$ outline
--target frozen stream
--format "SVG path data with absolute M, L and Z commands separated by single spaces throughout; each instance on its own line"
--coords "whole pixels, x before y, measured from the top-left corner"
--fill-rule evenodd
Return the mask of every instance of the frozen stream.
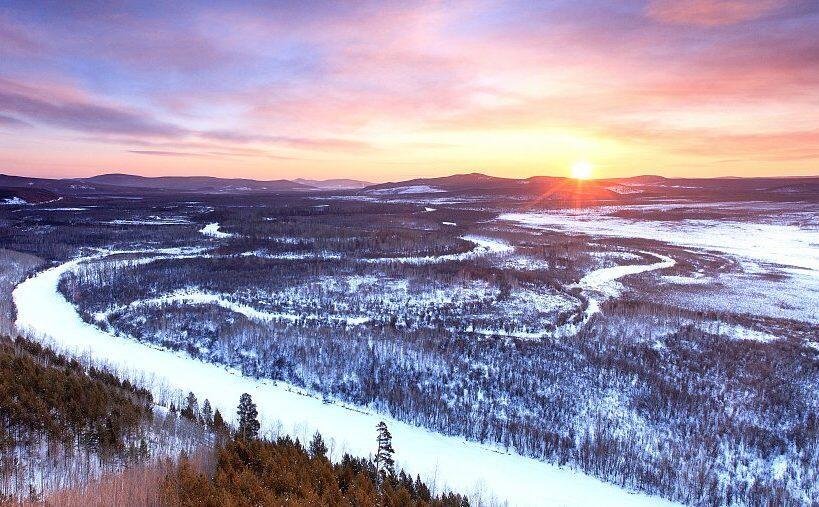
M 91 257 L 74 260 L 44 271 L 20 284 L 12 293 L 17 309 L 17 325 L 20 330 L 67 353 L 107 364 L 134 380 L 149 378 L 155 395 L 160 398 L 170 390 L 184 392 L 193 391 L 201 401 L 206 398 L 226 416 L 233 416 L 241 392 L 250 393 L 258 405 L 263 431 L 275 431 L 279 428 L 305 440 L 318 429 L 330 443 L 336 457 L 345 451 L 365 457 L 374 451 L 376 422 L 383 419 L 388 423 L 393 434 L 398 464 L 413 474 L 419 474 L 437 485 L 470 493 L 481 487 L 483 492 L 508 501 L 512 505 L 673 505 L 660 498 L 630 492 L 581 473 L 507 452 L 500 448 L 469 442 L 461 438 L 445 436 L 373 413 L 367 410 L 325 402 L 285 383 L 244 377 L 236 371 L 194 359 L 182 353 L 165 350 L 113 335 L 83 321 L 76 310 L 57 290 L 60 277 Z
M 641 251 L 642 254 L 658 258 L 658 262 L 650 264 L 638 264 L 622 265 L 598 269 L 586 274 L 577 285 L 582 288 L 594 290 L 602 292 L 610 296 L 617 295 L 617 288 L 614 284 L 617 280 L 626 276 L 636 274 L 673 267 L 677 262 L 673 259 L 666 256 L 651 252 Z

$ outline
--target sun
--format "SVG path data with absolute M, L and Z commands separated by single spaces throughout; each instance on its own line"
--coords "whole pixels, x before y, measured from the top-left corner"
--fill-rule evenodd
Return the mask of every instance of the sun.
M 571 176 L 576 179 L 587 179 L 591 177 L 594 167 L 591 163 L 584 161 L 577 161 L 572 165 L 571 170 Z

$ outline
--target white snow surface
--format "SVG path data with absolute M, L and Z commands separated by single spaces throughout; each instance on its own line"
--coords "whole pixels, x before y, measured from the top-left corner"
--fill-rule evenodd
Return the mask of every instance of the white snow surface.
M 489 255 L 494 255 L 507 254 L 514 251 L 514 247 L 506 242 L 496 239 L 471 235 L 465 235 L 460 238 L 473 243 L 475 246 L 472 250 L 462 253 L 420 257 L 390 257 L 367 259 L 361 259 L 362 262 L 373 263 L 383 263 L 390 262 L 412 264 L 429 264 L 442 262 L 466 260 Z
M 219 230 L 219 222 L 208 224 L 199 231 L 203 235 L 219 239 L 228 238 L 232 236 L 231 234 Z
M 263 431 L 272 432 L 282 429 L 305 440 L 317 429 L 329 440 L 335 457 L 346 451 L 362 456 L 370 455 L 374 450 L 375 424 L 382 419 L 388 423 L 393 434 L 398 464 L 409 472 L 436 481 L 438 486 L 465 492 L 475 491 L 477 485 L 490 494 L 516 505 L 599 505 L 624 506 L 673 505 L 662 498 L 632 493 L 579 472 L 509 453 L 500 448 L 469 442 L 461 438 L 440 435 L 363 409 L 328 403 L 284 383 L 244 377 L 237 371 L 194 359 L 184 354 L 142 344 L 127 338 L 112 335 L 82 320 L 76 310 L 57 290 L 60 277 L 90 258 L 80 258 L 44 271 L 20 284 L 12 294 L 17 310 L 17 327 L 32 337 L 48 341 L 64 352 L 106 363 L 134 380 L 153 378 L 152 384 L 185 392 L 192 390 L 200 400 L 208 398 L 213 406 L 228 416 L 233 415 L 240 393 L 250 393 L 258 405 Z M 156 397 L 162 397 L 163 387 L 154 387 Z
M 37 208 L 37 211 L 86 211 L 90 209 L 92 207 L 62 207 L 58 208 Z
M 662 276 L 661 279 L 663 283 L 668 283 L 678 285 L 705 285 L 713 283 L 713 279 L 701 275 L 698 273 L 693 276 L 686 276 L 670 275 Z
M 315 252 L 309 251 L 301 252 L 279 253 L 271 253 L 260 250 L 255 251 L 244 252 L 239 256 L 246 257 L 255 257 L 267 259 L 287 260 L 321 259 L 325 260 L 340 259 L 340 255 L 327 252 Z
M 618 291 L 614 282 L 619 279 L 626 276 L 661 269 L 669 268 L 675 265 L 676 261 L 669 257 L 655 253 L 642 251 L 640 253 L 658 258 L 658 262 L 650 264 L 642 264 L 622 265 L 598 269 L 586 274 L 580 281 L 578 286 L 603 292 L 611 296 L 617 295 Z
M 784 221 L 752 221 L 695 219 L 665 221 L 621 218 L 610 214 L 622 210 L 670 210 L 692 206 L 659 204 L 640 206 L 609 206 L 564 210 L 548 213 L 508 213 L 500 215 L 499 219 L 515 222 L 532 227 L 574 231 L 592 235 L 616 237 L 654 239 L 677 245 L 721 252 L 759 263 L 773 263 L 803 271 L 808 270 L 819 278 L 819 221 L 805 220 L 800 223 Z M 730 203 L 707 204 L 712 207 L 731 207 Z
M 140 220 L 118 219 L 109 221 L 104 223 L 111 225 L 185 225 L 192 223 L 185 218 L 171 218 L 149 217 L 151 220 Z
M 611 206 L 542 212 L 508 213 L 500 215 L 499 219 L 515 222 L 530 228 L 582 233 L 594 236 L 650 239 L 688 248 L 692 253 L 709 252 L 733 258 L 742 267 L 741 272 L 721 272 L 714 280 L 720 283 L 720 297 L 699 298 L 671 292 L 669 297 L 691 308 L 789 318 L 814 323 L 819 320 L 819 208 L 811 205 L 758 202 L 671 203 L 666 202 L 647 205 Z M 725 213 L 723 218 L 647 219 L 625 218 L 614 215 L 620 211 L 652 212 L 656 215 L 668 212 L 690 212 L 689 216 L 697 216 L 697 208 Z M 672 277 L 660 280 L 679 285 L 707 285 L 695 275 L 691 277 Z
M 302 320 L 318 320 L 323 317 L 313 314 L 298 314 L 278 312 L 266 312 L 244 304 L 233 301 L 221 295 L 193 289 L 179 291 L 150 299 L 137 301 L 128 306 L 158 306 L 175 303 L 184 303 L 205 305 L 209 304 L 219 306 L 230 311 L 240 314 L 252 320 L 266 322 L 280 320 L 294 322 Z M 364 317 L 331 315 L 324 318 L 328 320 L 341 321 L 350 326 L 354 326 L 366 323 L 371 319 Z
M 25 205 L 29 204 L 28 202 L 21 198 L 17 196 L 9 198 L 5 198 L 1 203 L 0 201 L 0 205 Z

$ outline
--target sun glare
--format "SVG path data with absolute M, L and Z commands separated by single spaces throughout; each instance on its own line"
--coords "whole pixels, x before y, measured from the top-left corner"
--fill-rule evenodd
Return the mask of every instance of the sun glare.
M 593 170 L 593 166 L 591 163 L 584 161 L 578 161 L 572 165 L 571 170 L 571 174 L 573 178 L 578 179 L 586 179 L 590 178 Z

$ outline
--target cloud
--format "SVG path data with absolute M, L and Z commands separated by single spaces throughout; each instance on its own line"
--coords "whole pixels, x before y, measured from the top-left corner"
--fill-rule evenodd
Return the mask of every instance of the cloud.
M 7 80 L 0 80 L 0 112 L 21 116 L 32 122 L 71 129 L 76 131 L 171 137 L 184 134 L 185 130 L 169 123 L 157 120 L 139 112 L 76 99 L 61 98 L 43 89 L 38 90 L 27 86 L 18 85 Z
M 165 151 L 155 150 L 126 150 L 130 153 L 145 155 L 168 157 L 192 157 L 205 156 L 197 153 L 185 152 Z
M 13 117 L 7 116 L 0 114 L 0 126 L 30 126 L 28 123 Z
M 5 17 L 0 14 L 0 54 L 11 55 L 21 55 L 26 56 L 37 53 L 43 49 L 41 45 L 25 31 Z
M 652 19 L 665 23 L 687 25 L 712 26 L 729 25 L 754 20 L 785 6 L 790 2 L 786 0 L 651 0 L 646 9 L 646 14 Z
M 202 131 L 197 133 L 201 138 L 242 143 L 259 143 L 271 145 L 277 144 L 298 148 L 337 151 L 363 151 L 373 147 L 367 142 L 338 138 L 319 138 L 297 137 L 246 133 L 239 131 Z

